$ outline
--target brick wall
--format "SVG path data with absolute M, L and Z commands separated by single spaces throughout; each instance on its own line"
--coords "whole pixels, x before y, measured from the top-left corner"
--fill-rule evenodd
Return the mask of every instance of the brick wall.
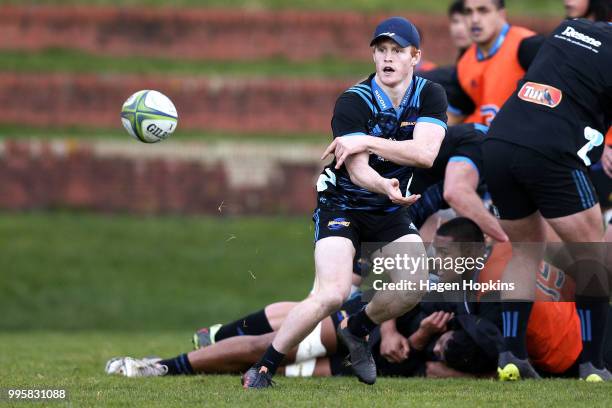
M 106 212 L 125 212 L 155 214 L 288 214 L 308 214 L 313 210 L 315 203 L 315 181 L 322 165 L 318 158 L 324 147 L 302 144 L 265 146 L 261 144 L 231 144 L 173 143 L 168 141 L 154 145 L 147 145 L 134 141 L 28 141 L 5 140 L 0 143 L 0 208 L 14 210 L 65 208 L 84 209 Z
M 179 113 L 178 133 L 183 129 L 202 129 L 245 133 L 256 132 L 281 133 L 330 132 L 330 121 L 334 103 L 338 95 L 351 84 L 351 80 L 297 79 L 263 79 L 229 78 L 217 79 L 185 77 L 149 77 L 122 75 L 18 74 L 0 74 L 0 104 L 3 108 L 0 123 L 24 123 L 37 126 L 50 126 L 121 127 L 119 116 L 122 104 L 132 92 L 142 89 L 155 89 L 164 93 L 172 99 Z
M 276 57 L 296 61 L 318 59 L 331 56 L 353 60 L 369 60 L 368 44 L 375 25 L 388 15 L 375 15 L 350 12 L 276 11 L 197 9 L 104 7 L 80 6 L 6 6 L 0 6 L 0 49 L 28 49 L 33 50 L 51 47 L 73 48 L 93 53 L 126 56 L 137 55 L 216 60 L 250 60 Z M 424 57 L 442 63 L 451 63 L 456 55 L 448 39 L 446 15 L 433 16 L 405 12 L 407 16 L 424 32 Z M 512 22 L 541 32 L 548 32 L 559 22 L 552 19 L 520 18 Z

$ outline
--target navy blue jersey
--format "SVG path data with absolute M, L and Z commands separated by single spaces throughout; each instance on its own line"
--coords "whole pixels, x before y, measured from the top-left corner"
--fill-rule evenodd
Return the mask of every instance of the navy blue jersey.
M 376 83 L 372 74 L 368 78 L 345 91 L 337 100 L 331 125 L 334 137 L 349 137 L 355 135 L 367 135 L 399 141 L 412 139 L 415 126 L 418 122 L 428 122 L 438 124 L 446 129 L 446 113 L 447 105 L 445 92 L 441 86 L 418 76 L 413 76 L 410 86 L 402 100 L 399 108 L 394 108 L 389 98 Z M 324 169 L 317 182 L 318 202 L 319 207 L 337 210 L 393 211 L 399 207 L 392 203 L 387 196 L 371 192 L 352 183 L 344 165 L 338 170 L 334 169 L 335 161 Z M 396 164 L 374 154 L 370 154 L 369 165 L 383 177 L 399 179 L 401 191 L 405 192 L 413 173 L 413 168 Z
M 486 143 L 490 140 L 498 139 L 532 149 L 563 165 L 583 168 L 597 161 L 603 149 L 604 135 L 608 130 L 612 116 L 612 24 L 604 22 L 592 22 L 582 19 L 566 20 L 549 36 L 514 93 L 502 108 L 492 123 Z
M 410 192 L 414 194 L 421 194 L 426 191 L 429 187 L 443 181 L 445 176 L 446 167 L 449 162 L 461 161 L 466 162 L 473 166 L 480 176 L 483 164 L 481 145 L 488 129 L 485 125 L 473 123 L 467 123 L 449 127 L 446 135 L 442 143 L 438 154 L 431 168 L 423 168 L 415 169 L 413 180 L 410 187 Z

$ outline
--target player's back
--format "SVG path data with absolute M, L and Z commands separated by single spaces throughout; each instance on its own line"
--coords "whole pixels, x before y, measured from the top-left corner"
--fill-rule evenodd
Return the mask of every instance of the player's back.
M 552 86 L 557 87 L 563 91 L 562 97 L 568 98 L 572 105 L 576 109 L 575 113 L 581 118 L 595 122 L 599 118 L 591 117 L 611 108 L 610 102 L 612 97 L 612 42 L 612 24 L 604 22 L 593 22 L 583 19 L 567 20 L 557 28 L 546 42 L 524 77 L 524 81 L 545 82 Z M 533 96 L 522 92 L 518 97 L 529 99 Z M 543 94 L 546 104 L 550 106 L 550 100 L 546 101 L 547 96 Z
M 585 151 L 578 153 L 594 138 L 584 130 L 588 127 L 605 134 L 609 126 L 612 113 L 612 24 L 577 19 L 564 21 L 550 36 L 543 45 L 517 89 L 493 122 L 488 136 L 532 148 L 554 160 L 567 163 L 568 160 L 586 164 Z M 600 155 L 601 144 L 592 143 L 596 148 L 592 154 L 595 159 Z

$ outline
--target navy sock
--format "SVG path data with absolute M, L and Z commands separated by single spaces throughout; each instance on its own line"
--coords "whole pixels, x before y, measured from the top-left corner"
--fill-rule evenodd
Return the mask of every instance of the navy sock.
M 502 302 L 502 311 L 503 333 L 504 341 L 503 345 L 504 351 L 511 351 L 517 357 L 521 359 L 526 359 L 528 355 L 526 347 L 526 334 L 529 318 L 533 304 L 531 301 L 512 301 L 510 302 Z
M 168 367 L 168 371 L 167 375 L 193 375 L 194 371 L 188 358 L 186 354 L 182 354 L 174 358 L 160 361 L 159 364 L 165 365 Z
M 245 335 L 259 335 L 269 333 L 273 331 L 266 316 L 264 308 L 263 309 L 254 313 L 230 323 L 223 325 L 215 335 L 214 341 L 217 342 L 230 337 Z
M 347 325 L 348 328 L 351 333 L 356 336 L 363 337 L 367 336 L 378 324 L 374 323 L 366 313 L 365 308 L 354 315 L 350 316 Z
M 276 374 L 277 369 L 285 356 L 285 354 L 281 353 L 274 349 L 273 345 L 270 345 L 259 362 L 259 365 L 267 368 L 269 373 L 272 375 Z
M 580 363 L 590 362 L 597 368 L 603 368 L 603 350 L 605 330 L 609 308 L 608 297 L 593 297 L 576 295 L 576 309 L 580 318 L 583 349 L 579 359 Z

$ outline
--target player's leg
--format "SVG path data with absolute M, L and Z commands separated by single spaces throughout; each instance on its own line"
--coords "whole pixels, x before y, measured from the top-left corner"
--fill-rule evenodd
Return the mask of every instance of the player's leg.
M 338 333 L 339 337 L 349 350 L 352 368 L 359 380 L 368 384 L 373 384 L 376 379 L 376 366 L 371 352 L 367 344 L 366 337 L 376 326 L 384 321 L 400 316 L 416 305 L 424 293 L 418 282 L 427 280 L 427 266 L 425 262 L 416 263 L 416 268 L 410 269 L 391 267 L 388 271 L 389 282 L 400 283 L 412 282 L 413 287 L 405 286 L 403 290 L 383 290 L 377 291 L 371 301 L 360 311 L 351 315 L 347 322 L 342 324 Z M 360 221 L 364 229 L 370 232 L 364 232 L 364 237 L 372 242 L 388 242 L 375 256 L 388 260 L 394 261 L 399 257 L 411 260 L 425 259 L 426 255 L 425 247 L 406 210 L 401 208 L 394 213 L 383 216 L 376 216 L 364 215 Z
M 419 282 L 427 279 L 428 271 L 426 267 L 426 262 L 418 263 L 416 270 L 409 270 L 401 268 L 389 270 L 390 282 L 406 282 L 410 281 L 415 282 L 415 290 L 385 290 L 377 291 L 362 313 L 378 325 L 383 322 L 402 315 L 412 309 L 420 300 L 424 292 L 420 290 Z M 382 248 L 381 253 L 382 257 L 389 259 L 395 259 L 398 254 L 404 259 L 405 255 L 408 259 L 415 260 L 424 259 L 426 252 L 424 244 L 419 235 L 415 233 L 405 235 L 399 238 Z M 358 321 L 358 315 L 350 318 L 348 324 L 351 325 Z
M 527 327 L 535 296 L 535 286 L 536 274 L 544 254 L 546 233 L 545 222 L 538 211 L 526 217 L 516 220 L 500 220 L 501 225 L 512 244 L 512 257 L 505 269 L 502 280 L 513 285 L 515 289 L 511 291 L 501 291 L 501 304 L 503 328 L 503 338 L 502 351 L 499 357 L 500 379 L 535 378 L 539 377 L 528 361 L 528 356 L 526 339 Z
M 355 250 L 351 241 L 343 237 L 328 237 L 317 242 L 315 249 L 315 263 L 317 282 L 313 294 L 297 305 L 289 312 L 278 331 L 272 345 L 277 352 L 286 353 L 308 335 L 320 321 L 333 312 L 339 310 L 342 304 L 349 294 L 351 285 L 353 259 Z
M 522 174 L 531 195 L 544 218 L 563 242 L 563 246 L 571 258 L 570 266 L 564 270 L 573 276 L 576 282 L 576 306 L 580 317 L 583 330 L 583 352 L 580 358 L 580 377 L 598 380 L 610 378 L 610 373 L 598 371 L 603 367 L 602 353 L 603 339 L 607 318 L 609 299 L 609 284 L 604 257 L 603 230 L 601 213 L 596 192 L 587 174 L 584 170 L 550 160 L 534 152 L 531 162 L 538 163 L 526 166 Z
M 259 359 L 270 345 L 274 337 L 274 332 L 257 336 L 236 336 L 221 341 L 204 348 L 167 359 L 135 359 L 127 357 L 111 359 L 107 367 L 107 373 L 133 377 L 148 376 L 237 373 L 245 370 Z M 295 348 L 288 353 L 285 359 L 287 363 L 296 364 L 336 353 L 337 344 L 335 324 L 331 317 L 327 317 L 318 325 L 314 331 Z
M 545 225 L 531 194 L 524 184 L 525 178 L 533 168 L 524 171 L 525 167 L 539 165 L 529 157 L 525 157 L 526 151 L 516 146 L 493 139 L 488 139 L 482 145 L 484 162 L 483 174 L 494 204 L 500 216 L 500 225 L 512 243 L 512 258 L 506 267 L 502 278 L 505 283 L 514 283 L 515 291 L 503 291 L 501 307 L 504 340 L 498 363 L 500 379 L 538 378 L 537 374 L 527 359 L 526 344 L 526 329 L 532 306 L 534 296 L 536 276 L 543 252 L 546 235 Z
M 257 364 L 243 376 L 243 387 L 248 388 L 258 388 L 270 386 L 270 378 L 276 371 L 286 354 L 309 334 L 321 320 L 333 312 L 338 310 L 350 292 L 355 251 L 354 244 L 350 239 L 339 236 L 331 236 L 318 240 L 315 247 L 316 284 L 313 294 L 294 307 L 284 320 L 271 345 Z
M 128 377 L 146 377 L 176 375 L 189 375 L 209 373 L 235 373 L 243 371 L 256 361 L 261 354 L 271 343 L 274 333 L 269 333 L 261 336 L 240 336 L 232 337 L 188 353 L 184 353 L 172 358 L 165 359 L 153 358 L 144 358 L 140 359 L 128 357 L 119 357 L 109 360 L 106 366 L 106 373 L 121 375 Z
M 193 351 L 187 354 L 187 358 L 194 373 L 235 373 L 243 371 L 247 369 L 260 357 L 262 352 L 269 346 L 274 337 L 274 333 L 269 333 L 257 336 L 238 336 L 225 339 L 208 347 Z M 169 374 L 182 374 L 181 372 L 172 370 L 172 366 L 177 366 L 176 362 L 180 362 L 180 356 L 173 359 L 164 360 L 159 363 L 169 365 Z
M 277 331 L 280 327 L 282 323 L 285 319 L 287 315 L 297 304 L 297 302 L 279 302 L 272 304 L 268 305 L 264 310 L 267 321 L 273 331 Z
M 594 381 L 610 379 L 609 373 L 598 371 L 604 368 L 603 354 L 604 350 L 604 340 L 609 309 L 610 287 L 610 272 L 606 265 L 606 251 L 605 244 L 601 242 L 604 235 L 601 219 L 601 211 L 598 204 L 590 208 L 568 216 L 547 219 L 548 222 L 569 248 L 572 255 L 573 264 L 567 272 L 573 276 L 576 282 L 576 308 L 581 321 L 583 344 L 583 349 L 579 360 L 580 364 L 579 369 L 581 378 Z M 583 245 L 573 243 L 585 243 Z
M 259 335 L 277 331 L 287 314 L 298 302 L 278 302 L 268 305 L 263 309 L 225 324 L 217 324 L 197 330 L 193 337 L 194 348 L 198 349 L 228 338 L 236 336 L 249 335 Z

